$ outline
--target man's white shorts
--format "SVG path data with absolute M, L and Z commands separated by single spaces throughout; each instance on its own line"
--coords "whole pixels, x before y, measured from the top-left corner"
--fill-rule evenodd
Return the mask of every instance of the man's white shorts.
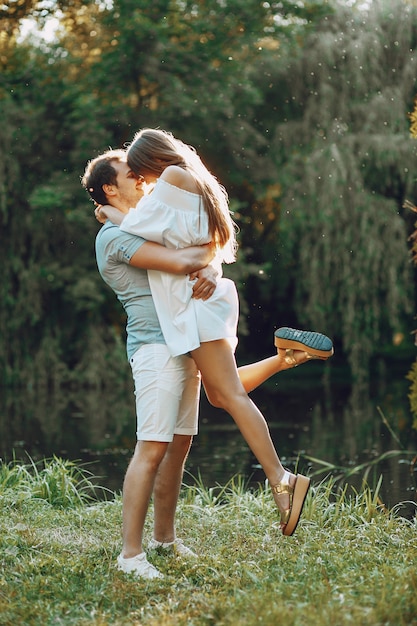
M 185 435 L 196 435 L 198 430 L 198 414 L 201 378 L 194 361 L 191 357 L 184 355 L 172 357 L 165 344 L 152 344 L 142 346 L 133 356 L 130 360 L 135 388 L 137 423 L 137 440 L 171 442 L 174 434 Z

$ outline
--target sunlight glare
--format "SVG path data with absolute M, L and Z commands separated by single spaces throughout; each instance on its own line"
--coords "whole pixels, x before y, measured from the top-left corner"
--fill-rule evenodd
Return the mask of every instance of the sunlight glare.
M 56 35 L 60 28 L 60 22 L 59 17 L 48 17 L 43 28 L 39 28 L 37 21 L 32 18 L 23 18 L 20 23 L 20 35 L 19 39 L 23 40 L 31 37 L 35 37 L 48 43 L 50 43 L 56 40 Z

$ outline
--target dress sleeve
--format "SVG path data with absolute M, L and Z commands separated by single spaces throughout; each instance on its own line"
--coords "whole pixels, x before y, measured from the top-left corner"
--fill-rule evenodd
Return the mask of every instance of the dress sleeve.
M 130 209 L 129 213 L 125 216 L 120 225 L 120 230 L 131 234 L 140 236 L 147 240 L 162 244 L 163 242 L 163 232 L 165 225 L 166 215 L 167 211 L 163 211 L 161 206 L 152 201 L 151 195 L 141 199 L 135 208 Z
M 159 180 L 151 194 L 142 198 L 134 209 L 130 210 L 123 220 L 120 226 L 120 230 L 140 236 L 147 240 L 162 244 L 170 248 L 179 248 L 206 243 L 210 240 L 207 214 L 200 205 L 200 197 L 195 194 L 191 194 Z

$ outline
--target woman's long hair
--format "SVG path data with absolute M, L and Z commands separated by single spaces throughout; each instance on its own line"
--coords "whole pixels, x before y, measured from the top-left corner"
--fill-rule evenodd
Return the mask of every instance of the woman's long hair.
M 148 174 L 159 177 L 168 165 L 176 165 L 188 170 L 193 177 L 203 199 L 204 207 L 207 212 L 210 233 L 220 252 L 223 262 L 230 263 L 235 260 L 237 247 L 236 238 L 236 225 L 233 221 L 230 213 L 227 193 L 225 189 L 209 171 L 202 162 L 194 148 L 185 144 L 166 131 L 162 130 L 145 128 L 136 133 L 132 142 L 127 151 L 127 162 L 132 171 L 137 175 L 144 175 Z

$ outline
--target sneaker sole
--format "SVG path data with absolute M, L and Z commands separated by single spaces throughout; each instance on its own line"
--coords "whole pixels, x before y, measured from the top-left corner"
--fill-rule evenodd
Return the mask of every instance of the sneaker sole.
M 135 578 L 139 578 L 143 580 L 159 580 L 164 578 L 164 575 L 155 568 L 155 572 L 152 572 L 149 576 L 149 572 L 139 572 L 137 569 L 133 568 L 132 569 L 126 568 L 126 566 L 118 560 L 116 562 L 116 569 L 121 572 L 129 576 L 134 576 Z
M 275 346 L 279 349 L 285 349 L 302 350 L 318 358 L 326 359 L 333 355 L 334 351 L 333 344 L 329 337 L 317 332 L 298 330 L 286 327 L 283 327 L 274 332 L 274 340 Z

